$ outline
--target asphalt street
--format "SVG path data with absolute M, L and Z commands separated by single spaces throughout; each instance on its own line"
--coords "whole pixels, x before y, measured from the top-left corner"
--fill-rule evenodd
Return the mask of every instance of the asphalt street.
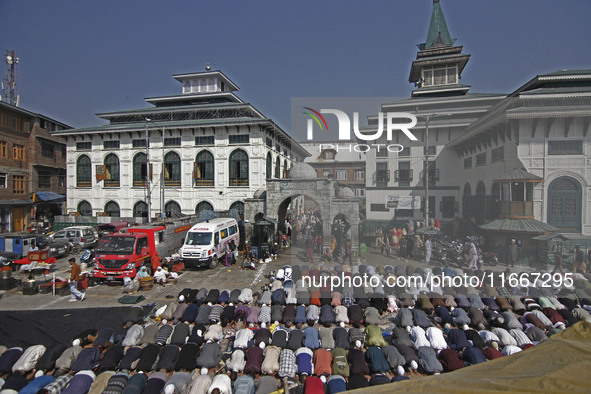
M 318 262 L 307 264 L 304 257 L 304 249 L 294 247 L 283 249 L 277 259 L 267 263 L 260 264 L 256 270 L 240 269 L 241 260 L 235 265 L 228 268 L 220 265 L 214 269 L 202 268 L 203 269 L 186 270 L 180 275 L 176 284 L 155 285 L 152 290 L 137 292 L 146 298 L 140 305 L 155 303 L 157 307 L 161 306 L 177 295 L 183 288 L 208 288 L 229 289 L 249 287 L 255 291 L 260 291 L 262 286 L 269 282 L 268 274 L 286 265 L 305 264 L 310 267 L 315 266 L 320 270 L 325 269 L 331 270 L 335 263 Z M 121 281 L 113 285 L 104 284 L 92 286 L 86 290 L 86 296 L 84 301 L 69 302 L 69 295 L 64 296 L 48 294 L 24 295 L 20 287 L 3 292 L 0 302 L 0 310 L 31 310 L 77 308 L 86 308 L 111 306 L 115 307 L 123 305 L 117 301 L 123 294 Z M 418 267 L 427 267 L 424 262 L 382 256 L 376 248 L 369 248 L 368 254 L 363 258 L 355 257 L 353 263 L 380 265 L 411 264 Z M 69 278 L 69 269 L 68 256 L 58 260 L 56 265 L 55 272 L 56 277 Z M 23 273 L 15 272 L 13 276 L 24 280 L 27 275 Z M 505 270 L 505 266 L 499 265 L 492 270 Z M 80 256 L 76 255 L 77 261 Z M 52 277 L 50 273 L 48 280 Z

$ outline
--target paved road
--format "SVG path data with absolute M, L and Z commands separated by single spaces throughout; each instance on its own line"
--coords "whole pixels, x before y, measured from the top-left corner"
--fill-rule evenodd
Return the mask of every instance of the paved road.
M 180 275 L 177 284 L 164 286 L 157 285 L 150 291 L 139 291 L 147 299 L 140 304 L 154 303 L 158 306 L 164 305 L 172 296 L 176 296 L 183 288 L 208 288 L 229 289 L 250 287 L 255 291 L 259 291 L 261 286 L 268 282 L 266 275 L 285 265 L 306 264 L 303 249 L 293 247 L 284 249 L 277 259 L 265 264 L 260 265 L 257 270 L 243 270 L 236 265 L 229 268 L 219 266 L 213 270 L 207 269 L 187 270 Z M 110 306 L 122 306 L 116 300 L 123 295 L 121 284 L 116 285 L 99 285 L 89 288 L 86 293 L 86 300 L 82 302 L 69 302 L 69 296 L 53 296 L 49 294 L 23 295 L 22 291 L 15 289 L 5 292 L 0 300 L 0 310 L 23 310 L 101 307 Z M 368 255 L 362 259 L 355 259 L 354 263 L 360 262 L 364 264 L 381 265 L 411 264 L 422 267 L 426 267 L 426 263 L 383 256 L 376 252 L 375 248 L 370 248 Z M 56 276 L 67 278 L 69 274 L 69 266 L 67 257 L 58 260 L 55 272 Z M 336 263 L 329 263 L 314 262 L 321 269 L 331 269 Z M 493 269 L 499 270 L 506 269 L 500 265 Z M 23 274 L 15 273 L 17 277 Z

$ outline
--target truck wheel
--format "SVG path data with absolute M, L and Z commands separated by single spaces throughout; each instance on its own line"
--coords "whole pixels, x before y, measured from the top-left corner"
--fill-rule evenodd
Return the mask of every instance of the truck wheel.
M 217 256 L 213 256 L 211 262 L 209 266 L 210 269 L 214 269 L 217 265 L 218 261 L 218 257 Z

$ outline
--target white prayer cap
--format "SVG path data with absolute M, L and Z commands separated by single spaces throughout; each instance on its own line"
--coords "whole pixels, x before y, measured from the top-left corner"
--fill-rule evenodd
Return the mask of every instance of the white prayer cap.
M 340 327 L 344 328 L 345 327 L 345 323 L 344 322 L 340 322 Z
M 163 319 L 162 322 L 163 325 L 165 325 L 169 322 L 165 319 Z
M 72 343 L 73 346 L 80 346 L 81 342 L 81 340 L 79 339 L 75 339 Z
M 355 347 L 357 348 L 361 348 L 361 342 L 360 340 L 356 340 L 355 343 Z
M 413 370 L 417 370 L 418 369 L 418 365 L 416 361 L 414 360 L 412 360 L 411 363 L 411 365 L 410 365 Z
M 266 323 L 262 322 L 260 326 L 260 328 L 266 328 Z
M 204 367 L 202 368 L 201 369 L 200 374 L 203 375 L 207 375 L 208 373 L 208 369 Z
M 166 394 L 174 394 L 175 390 L 175 388 L 173 384 L 170 384 L 166 386 L 164 392 Z
M 180 295 L 179 297 L 179 301 L 182 302 L 186 301 L 185 300 L 185 296 L 184 295 Z
M 43 376 L 44 373 L 43 370 L 39 370 L 35 373 L 34 377 L 35 375 L 35 378 L 39 378 L 39 377 Z
M 326 383 L 326 376 L 322 375 L 320 378 L 320 380 L 324 383 Z
M 266 346 L 264 342 L 260 342 L 259 347 L 262 349 L 264 349 Z
M 403 376 L 404 374 L 404 369 L 403 367 L 399 365 L 396 370 L 398 374 L 398 375 Z

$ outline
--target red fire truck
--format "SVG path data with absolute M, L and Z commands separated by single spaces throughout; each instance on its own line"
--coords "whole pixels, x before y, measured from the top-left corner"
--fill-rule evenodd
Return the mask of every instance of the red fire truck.
M 176 252 L 183 244 L 186 232 L 190 229 L 193 223 L 179 222 L 125 228 L 122 232 L 103 236 L 99 241 L 96 250 L 96 267 L 93 271 L 93 276 L 98 279 L 113 280 L 128 277 L 134 278 L 141 267 L 146 266 L 150 275 L 159 263 L 153 262 L 156 252 L 162 258 Z

